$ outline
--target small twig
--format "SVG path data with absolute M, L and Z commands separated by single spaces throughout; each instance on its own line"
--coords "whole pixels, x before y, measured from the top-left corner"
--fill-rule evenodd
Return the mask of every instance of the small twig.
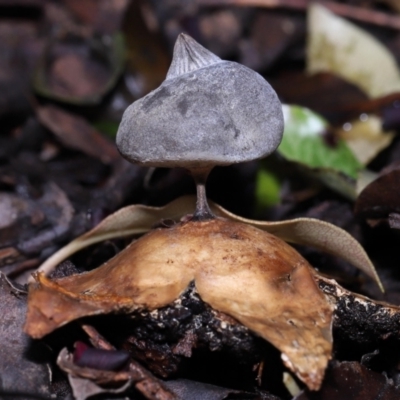
M 400 17 L 379 11 L 328 1 L 321 1 L 317 3 L 322 5 L 331 11 L 340 16 L 366 23 L 393 29 L 400 30 Z M 196 0 L 200 6 L 219 6 L 228 5 L 250 7 L 279 8 L 288 8 L 298 10 L 303 10 L 307 9 L 309 5 L 315 2 L 311 0 Z
M 91 344 L 96 348 L 107 350 L 115 350 L 115 347 L 104 338 L 95 328 L 91 326 L 86 324 L 82 324 L 81 326 L 82 328 L 89 337 Z
M 262 377 L 264 369 L 264 360 L 260 360 L 262 361 L 258 364 L 256 369 L 257 371 L 256 381 L 258 386 L 261 387 L 262 383 Z
M 132 379 L 137 390 L 139 390 L 147 399 L 158 400 L 177 400 L 176 395 L 171 392 L 161 381 L 156 378 L 148 371 L 138 363 L 132 360 L 129 362 L 129 372 L 125 372 L 123 371 L 118 374 L 122 375 L 125 374 L 127 379 Z M 93 327 L 86 324 L 82 324 L 81 327 L 88 335 L 93 346 L 97 348 L 108 350 L 115 350 L 115 347 L 110 343 Z

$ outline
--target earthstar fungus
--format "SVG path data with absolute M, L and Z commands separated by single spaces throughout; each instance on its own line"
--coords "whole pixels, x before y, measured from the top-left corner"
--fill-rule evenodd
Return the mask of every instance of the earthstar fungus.
M 281 106 L 275 92 L 260 75 L 236 63 L 223 61 L 183 33 L 177 40 L 172 63 L 166 79 L 159 88 L 132 104 L 125 112 L 117 137 L 117 144 L 122 155 L 132 162 L 155 167 L 183 167 L 189 170 L 197 180 L 198 190 L 197 208 L 193 218 L 187 218 L 168 228 L 155 228 L 94 271 L 51 280 L 39 272 L 35 277 L 36 282 L 30 285 L 27 320 L 24 330 L 34 338 L 40 338 L 66 323 L 85 316 L 115 312 L 133 314 L 138 311 L 159 309 L 175 301 L 193 281 L 200 298 L 215 310 L 224 313 L 274 345 L 281 351 L 284 363 L 313 391 L 320 387 L 332 348 L 331 330 L 333 307 L 317 287 L 314 270 L 296 251 L 282 240 L 225 212 L 225 218 L 215 217 L 206 201 L 204 185 L 209 172 L 215 165 L 226 165 L 261 158 L 275 150 L 282 138 L 283 120 Z M 159 214 L 147 208 L 144 227 L 135 232 L 144 232 L 159 219 Z M 165 217 L 176 217 L 180 212 L 166 205 Z M 104 237 L 117 237 L 118 233 L 111 223 Z M 53 260 L 61 261 L 67 253 L 60 252 Z

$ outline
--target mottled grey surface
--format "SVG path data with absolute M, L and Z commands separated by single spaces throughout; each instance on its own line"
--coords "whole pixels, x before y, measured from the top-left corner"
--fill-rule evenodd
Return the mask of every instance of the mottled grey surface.
M 23 331 L 23 325 L 26 313 L 26 295 L 15 293 L 7 281 L 4 275 L 0 272 L 0 310 L 1 314 L 0 335 L 0 399 L 6 398 L 2 396 L 2 392 L 21 392 L 45 396 L 46 398 L 50 398 L 51 392 L 50 387 L 51 383 L 49 367 L 42 361 L 48 354 L 48 349 L 41 343 L 32 341 Z M 14 399 L 19 397 L 16 395 L 7 398 Z M 21 398 L 30 398 L 22 396 Z
M 178 39 L 174 52 L 174 58 L 167 79 L 160 87 L 134 103 L 126 110 L 117 134 L 117 145 L 122 155 L 132 162 L 149 166 L 197 168 L 231 164 L 261 158 L 273 152 L 281 141 L 283 130 L 283 118 L 281 105 L 276 94 L 269 84 L 257 73 L 240 64 L 221 60 L 186 35 L 181 35 Z

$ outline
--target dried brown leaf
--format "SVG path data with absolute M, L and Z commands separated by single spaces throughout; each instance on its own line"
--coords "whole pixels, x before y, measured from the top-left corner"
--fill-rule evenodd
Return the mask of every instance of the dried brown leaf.
M 355 205 L 355 213 L 361 217 L 370 218 L 387 218 L 390 213 L 400 213 L 400 198 L 398 190 L 395 190 L 398 186 L 400 182 L 400 169 L 397 165 L 393 165 L 389 171 L 367 185 L 360 194 Z
M 308 19 L 308 31 L 309 29 L 307 52 L 307 69 L 309 73 L 324 72 L 332 72 L 351 82 L 359 87 L 372 98 L 381 96 L 399 91 L 400 87 L 400 76 L 395 57 L 382 44 L 366 31 L 346 20 L 334 14 L 322 5 L 317 3 L 312 3 L 309 8 Z
M 100 160 L 108 164 L 115 161 L 119 158 L 118 152 L 115 146 L 95 129 L 82 117 L 69 113 L 58 107 L 52 105 L 42 106 L 37 108 L 37 114 L 41 123 L 53 132 L 56 137 L 66 146 L 72 149 L 81 151 L 90 156 Z

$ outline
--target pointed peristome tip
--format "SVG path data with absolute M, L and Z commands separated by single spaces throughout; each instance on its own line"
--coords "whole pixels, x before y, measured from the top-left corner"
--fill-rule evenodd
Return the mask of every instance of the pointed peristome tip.
M 242 65 L 232 62 L 222 60 L 206 49 L 189 36 L 183 34 L 178 37 L 171 66 L 166 79 L 159 88 L 133 103 L 125 112 L 116 137 L 118 149 L 125 158 L 134 163 L 156 167 L 179 167 L 191 170 L 210 169 L 217 165 L 226 165 L 258 159 L 266 156 L 277 148 L 281 140 L 283 132 L 283 117 L 281 104 L 274 90 L 262 76 Z
M 220 58 L 210 51 L 205 48 L 188 35 L 181 32 L 175 44 L 172 63 L 167 74 L 166 80 L 175 78 L 179 76 L 196 70 L 222 61 Z

